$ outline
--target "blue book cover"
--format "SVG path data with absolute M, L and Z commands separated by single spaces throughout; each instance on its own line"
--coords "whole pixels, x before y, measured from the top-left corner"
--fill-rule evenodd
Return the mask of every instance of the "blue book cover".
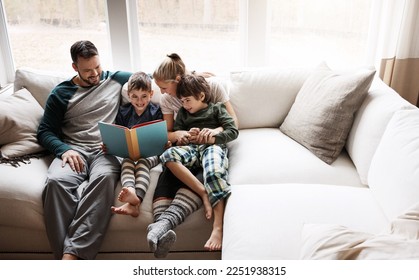
M 114 124 L 102 122 L 98 123 L 103 143 L 106 147 L 107 153 L 124 158 L 129 158 L 136 161 L 140 158 L 144 158 L 161 154 L 164 150 L 164 148 L 168 140 L 167 127 L 166 121 L 160 120 L 139 124 L 130 129 L 126 127 Z

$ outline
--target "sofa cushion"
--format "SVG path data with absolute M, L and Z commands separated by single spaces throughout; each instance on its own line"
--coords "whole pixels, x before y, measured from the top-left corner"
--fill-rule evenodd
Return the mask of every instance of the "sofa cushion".
M 363 184 L 368 185 L 368 171 L 370 167 L 373 156 L 389 121 L 395 112 L 402 109 L 414 109 L 416 107 L 408 102 L 392 89 L 385 84 L 382 80 L 377 77 L 373 82 L 366 98 L 356 114 L 352 127 L 347 139 L 346 145 L 346 149 L 356 167 L 358 173 Z
M 22 89 L 13 94 L 5 97 L 0 97 L 0 146 L 1 156 L 6 158 L 23 156 L 23 155 L 35 153 L 44 150 L 37 142 L 36 134 L 39 123 L 43 115 L 43 109 L 33 97 L 29 91 L 25 89 Z
M 298 94 L 294 103 L 280 128 L 284 133 L 308 149 L 325 162 L 329 164 L 336 160 L 346 142 L 347 136 L 351 128 L 353 121 L 355 112 L 358 110 L 366 96 L 376 71 L 369 69 L 362 69 L 355 72 L 340 73 L 332 70 L 325 64 L 321 64 L 317 69 L 305 82 Z
M 230 100 L 239 120 L 239 129 L 267 127 L 279 127 L 294 102 L 295 97 L 311 70 L 305 69 L 296 69 L 270 70 L 266 69 L 264 70 L 244 71 L 231 73 Z
M 45 229 L 44 223 L 42 201 L 41 199 L 48 168 L 54 156 L 48 156 L 40 159 L 31 159 L 30 164 L 23 164 L 16 168 L 10 165 L 0 165 L 0 171 L 2 175 L 0 177 L 0 217 L 1 225 L 5 226 L 41 230 Z
M 419 201 L 419 154 L 419 109 L 413 110 L 403 110 L 396 112 L 390 121 L 383 135 L 372 160 L 368 176 L 369 186 L 389 219 L 393 219 L 400 215 Z
M 43 108 L 45 107 L 45 104 L 49 94 L 54 87 L 61 82 L 71 77 L 71 74 L 67 73 L 62 73 L 45 71 L 37 70 L 29 68 L 21 68 L 16 70 L 14 85 L 14 91 L 17 91 L 25 87 L 34 97 Z
M 42 203 L 42 193 L 49 165 L 53 159 L 52 155 L 37 159 L 31 159 L 30 164 L 22 164 L 18 168 L 8 165 L 0 165 L 0 238 L 0 253 L 8 252 L 7 256 L 13 258 L 13 254 L 20 252 L 50 252 L 51 250 L 46 236 Z M 120 258 L 122 254 L 133 253 L 132 258 L 154 258 L 149 248 L 146 237 L 148 225 L 153 222 L 152 207 L 153 194 L 162 168 L 158 165 L 150 171 L 150 186 L 140 207 L 140 216 L 136 218 L 126 215 L 113 215 L 110 222 L 100 253 L 111 259 Z M 194 259 L 193 252 L 204 252 L 203 246 L 210 235 L 212 228 L 212 221 L 205 219 L 203 208 L 203 207 L 188 216 L 182 224 L 176 227 L 177 240 L 167 258 L 172 259 L 183 254 Z M 122 187 L 119 183 L 115 191 L 114 205 L 119 206 L 123 204 L 116 199 Z M 220 258 L 221 252 L 207 253 L 203 254 L 207 258 Z M 85 184 L 84 182 L 79 189 L 79 194 L 83 191 Z M 37 242 L 33 241 L 35 236 Z
M 360 187 L 364 187 L 360 180 L 355 168 L 351 160 L 346 152 L 342 152 L 333 164 L 330 165 L 325 163 L 308 150 L 284 134 L 277 128 L 260 128 L 256 129 L 246 129 L 240 130 L 240 136 L 235 141 L 228 143 L 229 151 L 229 182 L 236 185 L 241 184 L 265 184 L 288 183 L 306 183 L 310 184 L 315 183 L 333 185 L 348 185 Z
M 314 184 L 250 184 L 248 185 L 232 185 L 232 192 L 226 204 L 224 219 L 224 228 L 222 258 L 226 260 L 237 260 L 241 259 L 252 260 L 261 260 L 265 259 L 278 260 L 283 259 L 294 260 L 300 258 L 301 246 L 301 233 L 305 223 L 327 223 L 334 224 L 339 223 L 350 228 L 365 232 L 378 233 L 388 222 L 382 212 L 368 188 Z

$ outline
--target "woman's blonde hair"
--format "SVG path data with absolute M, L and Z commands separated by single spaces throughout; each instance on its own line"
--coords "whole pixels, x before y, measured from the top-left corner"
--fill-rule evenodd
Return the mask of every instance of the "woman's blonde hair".
M 169 54 L 153 73 L 153 79 L 158 80 L 166 82 L 173 82 L 177 81 L 176 78 L 185 74 L 186 72 L 186 68 L 184 63 L 178 54 L 175 53 Z

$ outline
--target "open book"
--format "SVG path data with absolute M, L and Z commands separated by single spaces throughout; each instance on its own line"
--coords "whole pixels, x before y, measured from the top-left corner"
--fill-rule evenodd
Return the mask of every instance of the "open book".
M 98 123 L 103 142 L 106 147 L 107 153 L 124 158 L 129 158 L 136 161 L 140 158 L 144 158 L 161 154 L 164 150 L 164 148 L 168 140 L 167 127 L 166 121 L 161 120 L 157 120 L 136 125 L 130 129 L 123 126 L 102 122 Z

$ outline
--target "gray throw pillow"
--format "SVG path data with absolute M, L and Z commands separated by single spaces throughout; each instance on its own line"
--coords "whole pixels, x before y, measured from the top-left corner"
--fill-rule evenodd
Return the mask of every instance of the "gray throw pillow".
M 0 97 L 0 157 L 9 158 L 18 157 L 43 151 L 43 147 L 39 145 L 36 136 L 38 127 L 43 114 L 44 110 L 27 89 L 24 88 L 9 96 Z
M 298 93 L 296 99 L 284 121 L 280 128 L 282 132 L 308 149 L 319 158 L 328 164 L 333 163 L 341 152 L 353 123 L 354 115 L 361 105 L 367 94 L 375 74 L 375 70 L 369 69 L 363 69 L 353 72 L 340 72 L 332 71 L 326 64 L 322 64 L 309 76 Z

